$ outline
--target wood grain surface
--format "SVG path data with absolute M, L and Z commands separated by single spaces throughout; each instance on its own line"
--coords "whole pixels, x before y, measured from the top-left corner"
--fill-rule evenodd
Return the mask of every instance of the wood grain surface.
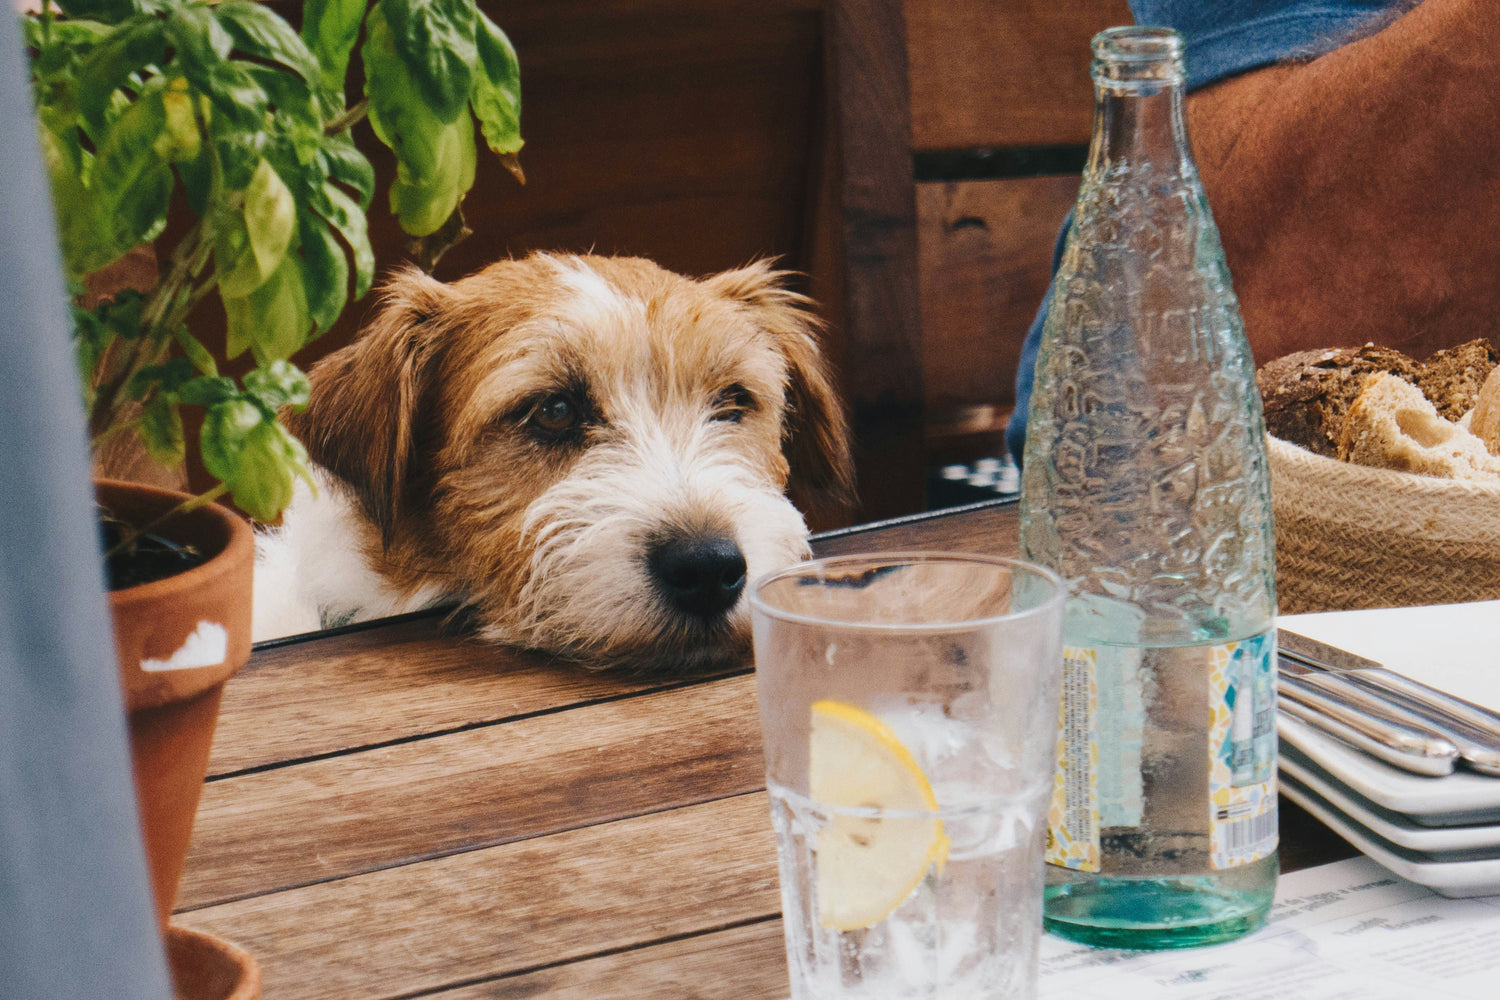
M 774 846 L 766 795 L 756 793 L 410 864 L 180 914 L 177 923 L 236 941 L 256 956 L 263 970 L 266 1000 L 324 1000 L 407 996 L 449 985 L 465 984 L 676 937 L 763 920 L 780 913 Z M 444 808 L 443 802 L 419 797 L 409 804 L 413 811 Z
M 544 996 L 552 1000 L 706 1000 L 711 997 L 738 1000 L 783 1000 L 789 991 L 781 920 L 772 919 L 726 930 L 699 935 L 481 983 L 435 994 L 443 1000 L 519 1000 Z
M 643 679 L 583 671 L 477 642 L 434 615 L 259 649 L 227 689 L 215 758 L 218 776 L 206 786 L 175 921 L 246 946 L 263 968 L 266 1000 L 392 1000 L 425 995 L 457 1000 L 521 997 L 779 1000 L 788 994 L 773 840 L 764 783 L 754 679 L 749 667 L 717 677 Z M 824 533 L 813 544 L 819 554 L 920 549 L 1012 554 L 1018 549 L 1015 505 L 991 503 Z M 1352 848 L 1299 808 L 1282 803 L 1283 870 L 1354 856 Z
M 315 647 L 299 641 L 257 651 L 226 690 L 210 766 L 211 777 L 457 729 L 624 695 L 676 682 L 669 678 L 643 678 L 624 674 L 596 672 L 476 640 L 467 632 L 443 627 L 441 616 L 417 617 L 315 640 Z
M 760 790 L 764 777 L 753 675 L 746 675 L 526 718 L 210 782 L 200 803 L 192 851 L 178 901 L 179 908 L 191 908 L 291 886 L 331 880 L 375 869 Z

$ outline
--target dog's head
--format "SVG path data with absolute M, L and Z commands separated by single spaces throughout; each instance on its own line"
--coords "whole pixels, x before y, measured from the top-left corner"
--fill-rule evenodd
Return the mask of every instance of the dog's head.
M 412 590 L 437 581 L 476 610 L 485 636 L 602 665 L 625 664 L 697 668 L 743 655 L 749 638 L 743 588 L 756 574 L 805 556 L 807 528 L 787 494 L 805 505 L 840 501 L 849 491 L 851 474 L 842 413 L 816 346 L 816 321 L 803 297 L 783 287 L 783 274 L 762 263 L 696 281 L 638 259 L 535 255 L 498 264 L 449 285 L 408 270 L 387 282 L 380 311 L 362 338 L 313 367 L 311 404 L 293 423 L 313 459 L 345 483 L 371 523 L 370 555 L 394 584 Z

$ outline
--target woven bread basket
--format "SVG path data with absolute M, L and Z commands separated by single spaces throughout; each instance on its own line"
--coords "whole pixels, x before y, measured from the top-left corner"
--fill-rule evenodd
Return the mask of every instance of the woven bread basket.
M 1454 480 L 1355 465 L 1322 456 L 1271 436 L 1268 440 L 1276 539 L 1276 564 L 1279 611 L 1284 614 L 1362 608 L 1408 606 L 1500 599 L 1500 485 Z

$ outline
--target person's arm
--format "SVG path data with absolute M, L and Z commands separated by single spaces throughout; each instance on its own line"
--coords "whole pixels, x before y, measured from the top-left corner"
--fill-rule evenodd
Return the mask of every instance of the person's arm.
M 1374 341 L 1422 357 L 1434 349 L 1500 332 L 1500 92 L 1500 5 L 1490 0 L 1427 0 L 1382 30 L 1308 62 L 1273 65 L 1212 85 L 1189 96 L 1188 111 L 1191 134 L 1258 364 L 1294 350 Z

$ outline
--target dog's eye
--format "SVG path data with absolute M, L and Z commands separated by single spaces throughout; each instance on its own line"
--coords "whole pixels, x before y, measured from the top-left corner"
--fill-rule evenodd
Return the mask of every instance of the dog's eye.
M 571 396 L 561 393 L 557 393 L 542 399 L 532 411 L 530 420 L 540 429 L 550 434 L 563 434 L 576 428 L 582 421 L 581 408 Z
M 747 414 L 755 411 L 758 407 L 754 397 L 744 385 L 734 384 L 718 392 L 715 397 L 713 407 L 713 419 L 717 420 L 737 423 Z

